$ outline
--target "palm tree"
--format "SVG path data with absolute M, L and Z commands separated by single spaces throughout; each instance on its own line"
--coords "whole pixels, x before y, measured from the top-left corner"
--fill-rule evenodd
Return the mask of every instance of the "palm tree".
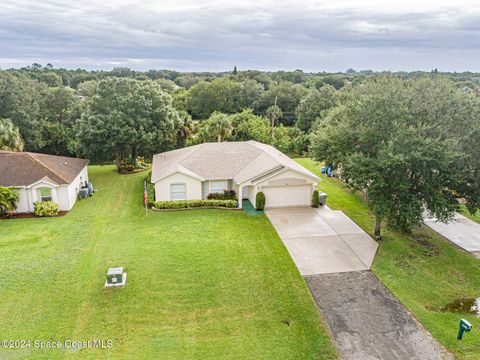
M 211 116 L 207 121 L 208 123 L 206 129 L 208 133 L 214 134 L 218 142 L 222 142 L 227 137 L 230 135 L 233 129 L 230 118 L 227 114 L 216 112 L 211 115 Z
M 0 119 L 0 150 L 23 151 L 24 145 L 23 140 L 21 136 L 18 128 L 8 119 Z
M 0 215 L 9 214 L 13 212 L 17 207 L 17 203 L 19 199 L 19 195 L 18 193 L 14 188 L 10 187 L 1 187 L 0 185 Z
M 277 124 L 278 119 L 283 117 L 283 113 L 281 109 L 277 104 L 276 106 L 277 99 L 275 96 L 275 103 L 274 105 L 269 107 L 266 111 L 266 116 L 271 119 L 271 135 L 272 141 L 274 140 L 274 136 L 275 132 L 274 129 Z
M 176 135 L 177 141 L 177 148 L 185 147 L 187 140 L 192 137 L 192 135 L 196 134 L 198 130 L 197 124 L 186 111 L 181 111 L 179 112 L 182 122 L 178 130 Z

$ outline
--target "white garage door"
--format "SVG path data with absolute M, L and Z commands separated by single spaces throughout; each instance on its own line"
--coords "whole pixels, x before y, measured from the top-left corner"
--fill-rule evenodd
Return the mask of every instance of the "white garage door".
M 287 186 L 263 187 L 263 191 L 265 195 L 266 199 L 266 203 L 265 207 L 276 207 L 299 206 L 311 206 L 311 189 L 310 185 L 303 185 L 295 186 L 291 185 Z

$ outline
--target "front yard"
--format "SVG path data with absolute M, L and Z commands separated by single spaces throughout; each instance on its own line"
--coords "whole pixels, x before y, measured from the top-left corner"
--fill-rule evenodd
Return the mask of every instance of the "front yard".
M 117 175 L 111 166 L 89 167 L 91 180 L 99 191 L 93 198 L 78 202 L 70 213 L 62 218 L 0 221 L 0 243 L 2 260 L 0 264 L 0 338 L 51 341 L 84 341 L 96 339 L 113 340 L 112 349 L 58 350 L 2 350 L 7 357 L 61 359 L 65 358 L 190 359 L 333 359 L 336 354 L 307 287 L 279 238 L 265 216 L 249 216 L 242 212 L 219 210 L 201 210 L 159 213 L 142 209 L 142 180 L 145 174 Z M 107 268 L 122 265 L 128 274 L 126 288 L 105 290 L 103 286 Z
M 480 261 L 469 254 L 459 249 L 425 226 L 414 231 L 411 236 L 391 231 L 385 231 L 372 269 L 374 273 L 432 334 L 438 340 L 460 359 L 480 359 L 480 318 L 464 314 L 436 311 L 442 306 L 455 299 L 480 297 Z M 321 176 L 322 180 L 319 184 L 319 190 L 328 193 L 327 203 L 331 208 L 342 210 L 367 232 L 373 235 L 375 221 L 364 200 L 359 194 L 351 192 L 345 184 L 339 180 Z M 472 332 L 466 334 L 460 343 L 456 338 L 460 318 L 466 318 L 473 326 Z M 311 159 L 296 159 L 300 164 L 320 176 L 320 167 Z

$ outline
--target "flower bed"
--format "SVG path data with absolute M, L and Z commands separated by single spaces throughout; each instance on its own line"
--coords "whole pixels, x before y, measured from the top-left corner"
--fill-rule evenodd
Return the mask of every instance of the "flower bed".
M 153 209 L 162 210 L 175 210 L 182 209 L 205 208 L 217 208 L 234 209 L 238 208 L 238 204 L 236 200 L 178 200 L 176 201 L 158 201 L 154 203 Z
M 132 174 L 141 172 L 146 171 L 151 169 L 151 165 L 149 164 L 147 164 L 143 167 L 132 169 L 121 169 L 117 171 L 121 174 Z

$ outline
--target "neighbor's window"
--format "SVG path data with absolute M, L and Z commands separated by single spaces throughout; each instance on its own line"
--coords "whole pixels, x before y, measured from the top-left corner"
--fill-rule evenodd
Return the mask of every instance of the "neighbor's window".
M 171 200 L 186 200 L 186 185 L 184 184 L 171 184 L 170 193 L 171 191 Z
M 211 193 L 223 193 L 226 188 L 226 181 L 211 181 Z
M 40 188 L 41 201 L 43 202 L 46 201 L 51 201 L 52 199 L 51 190 L 53 189 L 44 187 L 45 188 Z

